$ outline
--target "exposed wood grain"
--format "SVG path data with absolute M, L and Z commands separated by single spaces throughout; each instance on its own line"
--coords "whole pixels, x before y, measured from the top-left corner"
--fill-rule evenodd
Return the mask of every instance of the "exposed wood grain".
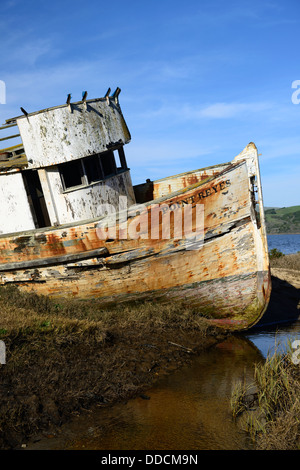
M 80 212 L 78 223 L 73 215 L 69 223 L 42 229 L 24 231 L 0 236 L 0 285 L 15 284 L 25 291 L 49 295 L 55 298 L 66 297 L 99 301 L 102 305 L 140 300 L 183 302 L 219 325 L 233 329 L 244 329 L 256 323 L 265 311 L 270 296 L 271 284 L 258 160 L 256 146 L 251 143 L 231 162 L 189 172 L 155 181 L 137 189 L 144 203 L 140 208 L 140 213 L 131 208 L 131 212 L 117 210 L 108 217 L 99 217 L 84 221 Z M 39 170 L 47 204 L 53 203 L 56 182 L 55 165 L 122 145 L 130 140 L 130 135 L 117 102 L 117 94 L 113 97 L 70 104 L 16 118 L 25 146 L 26 155 L 30 158 L 28 168 Z M 116 183 L 119 188 L 107 183 L 116 195 L 121 188 L 132 186 L 120 176 Z M 56 210 L 50 211 L 51 217 L 58 224 L 63 216 L 56 199 Z M 191 210 L 191 223 L 187 232 L 185 220 L 187 208 Z M 46 175 L 44 168 L 51 165 L 51 171 Z M 81 136 L 79 140 L 73 135 L 75 131 Z M 255 199 L 256 189 L 258 197 L 257 204 Z

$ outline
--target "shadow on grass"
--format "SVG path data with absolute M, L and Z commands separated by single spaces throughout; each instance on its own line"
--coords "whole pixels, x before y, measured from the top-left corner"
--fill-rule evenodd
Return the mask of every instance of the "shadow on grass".
M 254 329 L 282 323 L 291 323 L 300 319 L 300 311 L 299 307 L 300 303 L 300 290 L 289 283 L 274 276 L 272 276 L 272 290 L 269 304 L 266 311 L 260 321 L 252 328 Z

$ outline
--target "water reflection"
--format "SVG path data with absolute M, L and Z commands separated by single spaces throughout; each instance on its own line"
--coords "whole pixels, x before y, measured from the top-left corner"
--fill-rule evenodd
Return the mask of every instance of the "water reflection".
M 277 325 L 258 329 L 254 328 L 252 333 L 245 335 L 261 352 L 265 359 L 268 354 L 272 355 L 275 351 L 279 353 L 285 352 L 289 349 L 290 343 L 297 339 L 300 339 L 300 320 L 287 324 L 281 327 Z
M 74 449 L 121 450 L 184 450 L 251 449 L 251 443 L 246 435 L 236 425 L 232 419 L 229 402 L 233 386 L 238 381 L 245 378 L 246 382 L 252 383 L 254 362 L 263 361 L 263 356 L 253 343 L 244 337 L 234 337 L 217 345 L 194 359 L 192 365 L 181 369 L 168 377 L 162 378 L 152 389 L 148 390 L 149 400 L 139 398 L 132 400 L 125 404 L 119 404 L 111 408 L 103 409 L 96 408 L 92 413 L 76 418 L 71 424 L 62 428 L 61 437 L 37 443 L 30 448 L 43 449 Z

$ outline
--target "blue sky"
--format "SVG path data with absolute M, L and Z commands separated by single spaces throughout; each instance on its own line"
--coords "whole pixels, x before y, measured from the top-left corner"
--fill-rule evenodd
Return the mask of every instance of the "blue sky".
M 292 103 L 292 82 L 300 80 L 299 53 L 300 25 L 300 2 L 296 0 L 269 1 L 173 0 L 137 1 L 133 0 L 108 2 L 100 1 L 55 0 L 42 2 L 34 0 L 2 0 L 0 7 L 0 79 L 6 83 L 6 104 L 0 104 L 1 124 L 8 118 L 20 114 L 20 105 L 30 112 L 64 103 L 68 93 L 72 93 L 72 100 L 78 101 L 86 89 L 90 98 L 103 97 L 108 88 L 121 87 L 120 103 L 133 140 L 125 149 L 134 185 L 143 182 L 148 178 L 154 179 L 231 160 L 251 141 L 256 143 L 259 153 L 265 206 L 283 206 L 300 205 L 299 175 L 300 171 L 300 104 Z

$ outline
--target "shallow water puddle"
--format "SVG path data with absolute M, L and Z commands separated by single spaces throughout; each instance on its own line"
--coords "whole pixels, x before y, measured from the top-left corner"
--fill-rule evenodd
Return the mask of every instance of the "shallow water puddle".
M 83 414 L 62 428 L 60 436 L 50 439 L 45 439 L 27 447 L 33 449 L 83 449 L 106 450 L 160 450 L 251 449 L 251 443 L 247 435 L 238 428 L 232 418 L 229 404 L 232 390 L 235 383 L 243 378 L 252 383 L 254 362 L 263 360 L 259 350 L 245 338 L 233 338 L 217 345 L 194 359 L 192 365 L 187 366 L 166 377 L 160 379 L 154 387 L 147 391 L 148 399 L 138 398 L 107 408 L 94 408 L 92 412 Z
M 166 377 L 160 378 L 156 385 L 147 391 L 147 396 L 137 398 L 106 408 L 96 407 L 92 410 L 74 418 L 72 422 L 62 427 L 59 435 L 50 439 L 43 439 L 26 447 L 30 449 L 143 450 L 246 450 L 252 448 L 251 440 L 236 424 L 232 418 L 230 407 L 230 398 L 235 383 L 244 379 L 248 385 L 253 382 L 254 364 L 264 360 L 267 355 L 277 344 L 286 345 L 289 338 L 300 338 L 300 321 L 292 325 L 285 325 L 277 328 L 254 331 L 248 334 L 229 338 L 195 357 L 191 365 L 186 366 Z

